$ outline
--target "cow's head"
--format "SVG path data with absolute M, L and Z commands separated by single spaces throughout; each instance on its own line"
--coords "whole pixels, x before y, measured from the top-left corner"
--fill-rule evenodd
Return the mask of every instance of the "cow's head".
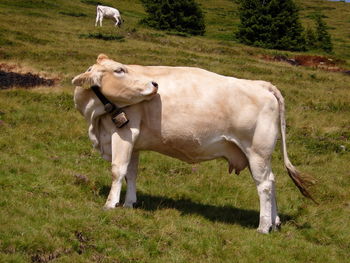
M 97 63 L 93 65 L 85 72 L 76 76 L 71 82 L 76 86 L 84 86 L 88 88 L 93 85 L 100 86 L 102 93 L 114 102 L 124 106 L 138 103 L 142 101 L 151 99 L 157 92 L 158 88 L 158 84 L 148 77 L 147 77 L 141 73 L 134 70 L 130 66 L 124 65 L 108 58 L 105 54 L 100 54 L 97 59 Z

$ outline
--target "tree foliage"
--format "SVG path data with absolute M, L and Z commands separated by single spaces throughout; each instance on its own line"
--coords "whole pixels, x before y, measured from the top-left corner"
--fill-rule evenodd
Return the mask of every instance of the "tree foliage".
M 326 51 L 324 52 L 331 53 L 333 50 L 333 45 L 331 39 L 331 37 L 327 30 L 328 28 L 326 24 L 323 19 L 323 16 L 320 14 L 316 14 L 313 18 L 315 21 L 315 29 L 309 28 L 307 28 L 305 35 L 306 42 L 308 49 L 321 50 Z
M 148 13 L 148 17 L 141 21 L 145 23 L 150 26 L 161 30 L 165 30 L 183 32 L 188 33 L 194 35 L 203 35 L 205 32 L 205 28 L 204 17 L 202 12 L 198 4 L 193 0 L 140 0 L 145 8 L 146 12 Z
M 323 50 L 329 53 L 332 52 L 333 48 L 332 42 L 331 41 L 331 37 L 327 30 L 327 28 L 326 24 L 322 18 L 322 16 L 321 15 L 317 15 L 316 18 L 316 30 L 317 46 L 318 48 Z
M 306 50 L 306 44 L 303 32 L 303 28 L 299 20 L 299 10 L 293 0 L 242 0 L 239 10 L 241 22 L 239 26 L 239 30 L 236 35 L 239 41 L 245 44 L 266 48 L 288 50 Z
M 305 32 L 305 36 L 306 44 L 309 49 L 317 49 L 317 39 L 315 31 L 312 28 L 308 27 Z

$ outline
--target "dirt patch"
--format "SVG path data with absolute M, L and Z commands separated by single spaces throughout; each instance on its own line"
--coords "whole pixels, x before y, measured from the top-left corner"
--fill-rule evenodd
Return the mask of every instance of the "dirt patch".
M 350 70 L 346 70 L 339 65 L 343 64 L 343 61 L 325 57 L 323 56 L 301 55 L 293 57 L 295 58 L 290 58 L 286 56 L 280 55 L 272 56 L 264 55 L 263 55 L 259 57 L 261 58 L 268 61 L 273 61 L 284 62 L 290 64 L 294 66 L 303 66 L 317 68 L 328 71 L 335 72 L 341 72 L 346 74 L 350 74 Z
M 53 86 L 58 83 L 58 78 L 49 78 L 43 77 L 38 74 L 34 74 L 30 72 L 22 73 L 23 69 L 15 65 L 8 64 L 4 63 L 0 63 L 0 90 L 15 87 L 30 88 L 38 86 Z
M 86 250 L 92 248 L 92 249 L 96 249 L 96 246 L 91 244 L 89 244 L 92 240 L 84 233 L 80 231 L 75 231 L 75 235 L 77 239 L 79 242 L 79 246 L 78 246 L 76 251 L 78 254 L 82 254 L 86 252 Z
M 71 254 L 73 251 L 70 249 L 59 249 L 55 251 L 50 253 L 50 252 L 37 251 L 39 252 L 31 256 L 31 262 L 36 263 L 47 263 L 56 259 L 63 255 Z
M 299 55 L 301 56 L 296 56 L 295 59 L 297 61 L 298 65 L 312 67 L 320 68 L 328 71 L 341 72 L 346 70 L 338 66 L 338 65 L 342 63 L 342 61 L 329 58 L 321 56 L 315 56 Z

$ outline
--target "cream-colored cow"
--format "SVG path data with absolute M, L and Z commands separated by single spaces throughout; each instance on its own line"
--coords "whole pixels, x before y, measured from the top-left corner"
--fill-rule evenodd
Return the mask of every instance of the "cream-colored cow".
M 96 12 L 96 19 L 95 26 L 99 25 L 98 24 L 102 27 L 102 22 L 104 17 L 112 19 L 115 23 L 115 27 L 116 26 L 120 27 L 122 24 L 122 19 L 120 13 L 117 9 L 107 6 L 97 5 Z
M 256 184 L 260 201 L 260 220 L 258 232 L 267 233 L 280 225 L 275 196 L 275 178 L 271 168 L 271 157 L 280 129 L 282 140 L 282 147 L 285 167 L 293 181 L 305 196 L 310 197 L 304 186 L 304 182 L 299 173 L 291 163 L 287 154 L 285 129 L 284 100 L 278 89 L 268 82 L 248 80 L 222 76 L 199 68 L 155 66 L 123 65 L 101 54 L 94 65 L 86 72 L 75 77 L 72 82 L 76 87 L 74 97 L 76 107 L 86 119 L 89 124 L 89 136 L 94 145 L 101 153 L 103 157 L 112 162 L 112 185 L 105 207 L 113 208 L 119 203 L 123 177 L 127 178 L 127 189 L 124 207 L 132 207 L 136 200 L 136 180 L 139 150 L 152 150 L 190 163 L 194 163 L 219 158 L 227 159 L 230 173 L 234 170 L 237 174 L 248 166 Z M 111 101 L 123 109 L 129 119 L 129 123 L 120 129 L 116 127 L 100 101 L 89 87 L 91 85 L 98 85 L 102 93 Z

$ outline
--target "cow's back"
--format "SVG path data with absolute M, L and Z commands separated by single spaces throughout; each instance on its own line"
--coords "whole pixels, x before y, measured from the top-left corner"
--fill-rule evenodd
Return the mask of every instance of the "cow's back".
M 108 18 L 113 18 L 115 16 L 120 16 L 120 12 L 116 9 L 111 7 L 99 5 L 98 4 L 97 8 L 101 13 L 102 11 L 103 16 L 107 17 Z
M 233 129 L 239 129 L 250 128 L 254 123 L 259 112 L 269 103 L 276 107 L 278 106 L 275 96 L 264 87 L 267 82 L 246 80 L 223 76 L 204 70 L 196 68 L 178 67 L 147 67 L 147 71 L 150 68 L 156 73 L 148 75 L 159 85 L 158 91 L 158 95 L 150 101 L 142 103 L 143 109 L 146 113 L 144 117 L 147 121 L 149 126 L 157 127 L 153 122 L 159 118 L 164 121 L 162 128 L 184 127 L 192 132 L 211 130 L 214 125 L 216 130 L 225 131 L 229 131 Z

